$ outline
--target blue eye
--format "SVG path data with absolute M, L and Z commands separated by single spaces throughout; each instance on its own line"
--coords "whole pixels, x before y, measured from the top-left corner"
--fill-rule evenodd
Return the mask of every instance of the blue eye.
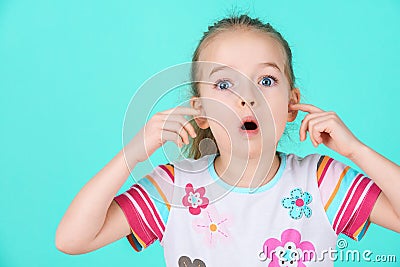
M 272 76 L 266 76 L 264 77 L 263 77 L 261 81 L 261 85 L 269 87 L 274 85 L 277 81 L 277 79 Z
M 230 88 L 232 85 L 229 81 L 225 80 L 220 80 L 222 81 L 217 81 L 214 86 L 218 88 L 217 89 L 221 90 L 225 90 Z

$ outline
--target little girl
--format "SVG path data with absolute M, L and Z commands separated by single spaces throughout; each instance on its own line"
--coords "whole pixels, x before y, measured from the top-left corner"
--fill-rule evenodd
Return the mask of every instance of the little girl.
M 208 85 L 194 82 L 190 108 L 182 106 L 155 114 L 124 148 L 82 188 L 72 202 L 59 225 L 56 235 L 56 247 L 69 255 L 90 252 L 126 236 L 133 248 L 139 252 L 157 240 L 164 247 L 166 266 L 333 266 L 333 260 L 327 252 L 335 249 L 338 234 L 342 233 L 356 240 L 360 240 L 372 222 L 400 233 L 400 167 L 371 149 L 356 138 L 334 112 L 328 112 L 309 104 L 300 104 L 300 90 L 295 87 L 291 51 L 287 42 L 271 25 L 245 15 L 224 18 L 208 28 L 194 53 L 193 62 L 213 62 L 212 68 L 192 72 L 195 77 L 211 81 Z M 365 175 L 326 155 L 312 154 L 305 157 L 276 151 L 276 146 L 284 131 L 286 123 L 294 121 L 299 110 L 308 112 L 300 126 L 300 141 L 306 140 L 306 131 L 315 147 L 322 144 L 353 161 L 364 171 Z M 167 141 L 174 141 L 179 146 L 188 145 L 191 158 L 161 164 L 122 194 L 115 196 L 130 174 L 129 167 L 134 168 L 137 163 L 144 161 Z M 201 153 L 201 142 L 206 140 L 215 142 L 217 150 L 213 153 Z M 255 86 L 227 78 L 233 70 L 249 79 Z M 261 111 L 270 110 L 272 120 Z M 187 122 L 185 115 L 193 116 L 194 120 Z

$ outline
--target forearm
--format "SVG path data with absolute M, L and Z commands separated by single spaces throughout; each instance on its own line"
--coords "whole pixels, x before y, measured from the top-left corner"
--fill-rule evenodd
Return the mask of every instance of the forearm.
M 82 244 L 86 244 L 94 239 L 103 226 L 108 209 L 114 197 L 125 182 L 129 176 L 129 170 L 125 161 L 123 149 L 91 179 L 84 186 L 75 197 L 68 208 L 59 225 L 56 234 L 56 238 L 68 244 L 72 244 L 77 245 Z M 128 163 L 130 168 L 134 168 L 136 164 L 135 159 Z
M 397 214 L 400 219 L 400 196 L 399 192 L 400 186 L 400 166 L 389 160 L 373 150 L 364 144 L 360 143 L 359 147 L 353 155 L 349 159 L 351 160 L 359 167 L 364 171 L 366 175 L 372 179 L 382 190 L 390 202 L 391 205 Z

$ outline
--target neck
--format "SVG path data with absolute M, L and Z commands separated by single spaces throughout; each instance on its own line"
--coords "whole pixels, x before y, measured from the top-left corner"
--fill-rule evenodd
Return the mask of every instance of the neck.
M 219 177 L 227 183 L 233 185 L 235 185 L 239 187 L 256 188 L 266 184 L 275 176 L 280 165 L 280 159 L 276 152 L 275 152 L 274 156 L 261 156 L 257 158 L 243 158 L 231 156 L 226 153 L 221 153 L 215 160 L 215 170 Z

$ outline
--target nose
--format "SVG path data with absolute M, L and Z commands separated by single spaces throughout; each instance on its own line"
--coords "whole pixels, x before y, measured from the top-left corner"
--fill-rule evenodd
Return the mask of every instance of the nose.
M 246 105 L 246 101 L 242 100 L 240 100 L 241 102 L 241 106 L 245 106 Z M 253 105 L 254 107 L 255 101 L 249 101 L 249 103 L 252 107 Z
M 241 86 L 237 86 L 238 99 L 238 103 L 240 107 L 244 107 L 247 105 L 248 107 L 252 108 L 257 105 L 256 101 L 255 101 L 258 95 L 258 90 L 250 80 L 245 80 L 247 81 L 241 81 Z

